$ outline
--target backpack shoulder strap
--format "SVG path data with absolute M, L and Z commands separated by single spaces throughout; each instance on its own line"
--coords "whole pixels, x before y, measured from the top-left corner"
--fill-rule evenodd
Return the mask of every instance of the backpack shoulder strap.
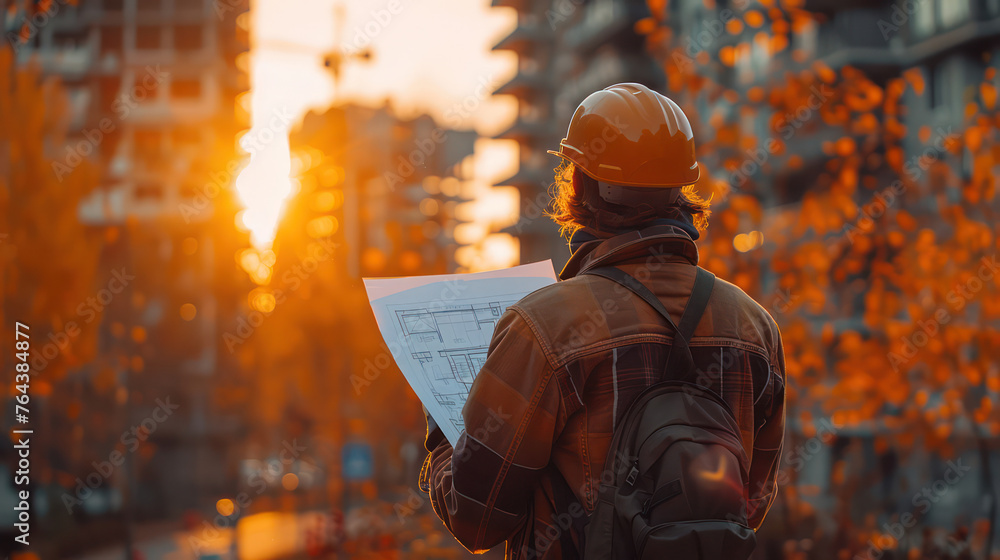
M 679 324 L 675 324 L 669 313 L 656 296 L 646 286 L 630 275 L 615 266 L 607 266 L 586 271 L 583 273 L 605 277 L 627 288 L 642 299 L 664 317 L 675 333 L 674 341 L 668 355 L 665 371 L 676 378 L 687 374 L 693 367 L 693 360 L 689 348 L 689 342 L 706 308 L 712 292 L 716 278 L 713 274 L 700 267 L 696 267 L 696 274 L 694 286 L 685 307 Z
M 679 335 L 686 347 L 692 338 L 694 331 L 703 315 L 713 290 L 716 277 L 711 273 L 701 267 L 697 267 L 695 282 L 690 296 L 687 302 L 677 329 Z
M 667 379 L 684 380 L 693 374 L 694 362 L 689 344 L 694 332 L 704 313 L 714 287 L 715 275 L 700 267 L 696 267 L 696 276 L 692 292 L 686 304 L 673 342 L 669 351 L 664 371 Z
M 680 332 L 678 327 L 674 322 L 666 309 L 662 304 L 657 296 L 644 285 L 632 276 L 617 267 L 610 266 L 587 270 L 584 274 L 594 275 L 604 277 L 611 280 L 628 289 L 638 296 L 657 311 L 661 315 L 665 318 L 675 333 Z

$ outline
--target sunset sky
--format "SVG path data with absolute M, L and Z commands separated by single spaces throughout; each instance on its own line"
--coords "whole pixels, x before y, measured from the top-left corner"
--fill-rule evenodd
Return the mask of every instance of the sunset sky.
M 375 103 L 388 99 L 403 115 L 426 110 L 441 120 L 449 107 L 475 94 L 477 85 L 488 81 L 494 88 L 514 73 L 517 58 L 510 52 L 491 52 L 490 47 L 515 26 L 516 16 L 512 9 L 491 9 L 489 0 L 294 0 L 256 0 L 254 7 L 255 39 L 253 70 L 255 110 L 267 114 L 269 109 L 284 104 L 300 108 L 311 105 L 323 106 L 334 100 L 333 81 L 322 64 L 324 52 L 362 47 L 367 40 L 374 57 L 369 61 L 352 61 L 345 64 L 341 86 L 341 98 Z M 510 101 L 485 98 L 481 108 L 467 124 L 488 131 L 512 116 Z M 338 29 L 336 13 L 340 5 L 344 23 Z
M 514 75 L 517 57 L 508 52 L 491 52 L 491 47 L 514 27 L 517 15 L 510 9 L 491 9 L 489 0 L 287 0 L 256 0 L 252 6 L 251 84 L 254 127 L 250 135 L 269 135 L 260 128 L 276 122 L 272 115 L 295 114 L 294 126 L 310 108 L 322 109 L 335 102 L 353 101 L 373 106 L 388 101 L 399 115 L 410 116 L 427 111 L 445 127 L 472 128 L 487 136 L 507 126 L 517 112 L 514 99 L 495 98 L 488 93 Z M 264 152 L 255 155 L 236 183 L 247 208 L 242 221 L 253 233 L 257 247 L 267 247 L 280 217 L 281 202 L 294 190 L 288 180 L 290 164 L 286 129 L 282 129 Z M 344 66 L 338 91 L 323 60 L 330 51 L 357 52 L 368 48 L 374 56 L 369 60 L 349 59 Z M 498 146 L 477 145 L 477 165 L 493 171 L 504 166 L 499 157 L 478 157 L 479 151 L 499 153 Z M 455 110 L 463 105 L 474 110 Z

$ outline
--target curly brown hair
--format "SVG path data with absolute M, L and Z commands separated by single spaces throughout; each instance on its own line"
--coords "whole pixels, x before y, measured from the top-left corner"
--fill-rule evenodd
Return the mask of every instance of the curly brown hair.
M 555 176 L 550 193 L 552 200 L 552 208 L 545 213 L 560 226 L 560 235 L 568 241 L 577 230 L 586 227 L 602 229 L 592 208 L 596 207 L 613 213 L 620 217 L 625 224 L 637 222 L 642 216 L 665 217 L 678 208 L 692 215 L 695 227 L 702 232 L 707 229 L 711 200 L 706 200 L 696 192 L 694 185 L 684 186 L 674 206 L 653 208 L 647 205 L 637 208 L 610 203 L 599 197 L 597 181 L 579 170 L 576 165 L 564 159 L 554 170 Z

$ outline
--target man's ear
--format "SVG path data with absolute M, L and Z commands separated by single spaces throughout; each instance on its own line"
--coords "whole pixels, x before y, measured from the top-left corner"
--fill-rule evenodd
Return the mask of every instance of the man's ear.
M 574 193 L 574 198 L 578 199 L 578 200 L 582 199 L 583 193 L 583 187 L 581 177 L 581 173 L 578 169 L 574 169 L 572 176 L 572 182 Z

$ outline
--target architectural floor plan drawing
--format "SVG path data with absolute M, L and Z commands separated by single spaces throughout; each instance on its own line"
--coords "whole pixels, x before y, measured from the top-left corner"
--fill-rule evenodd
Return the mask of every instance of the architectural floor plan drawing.
M 464 428 L 462 409 L 476 376 L 484 364 L 496 324 L 507 308 L 529 293 L 556 281 L 551 264 L 547 261 L 505 270 L 474 274 L 388 279 L 364 279 L 380 330 L 397 364 L 424 405 L 453 445 Z
M 498 320 L 506 309 L 520 298 L 516 294 L 484 303 L 471 303 L 446 306 L 436 310 L 410 305 L 389 306 L 396 316 L 397 326 L 402 334 L 412 358 L 419 363 L 425 376 L 434 380 L 435 398 L 439 404 L 450 409 L 449 421 L 459 433 L 464 428 L 460 413 L 475 377 L 485 362 L 489 345 Z

